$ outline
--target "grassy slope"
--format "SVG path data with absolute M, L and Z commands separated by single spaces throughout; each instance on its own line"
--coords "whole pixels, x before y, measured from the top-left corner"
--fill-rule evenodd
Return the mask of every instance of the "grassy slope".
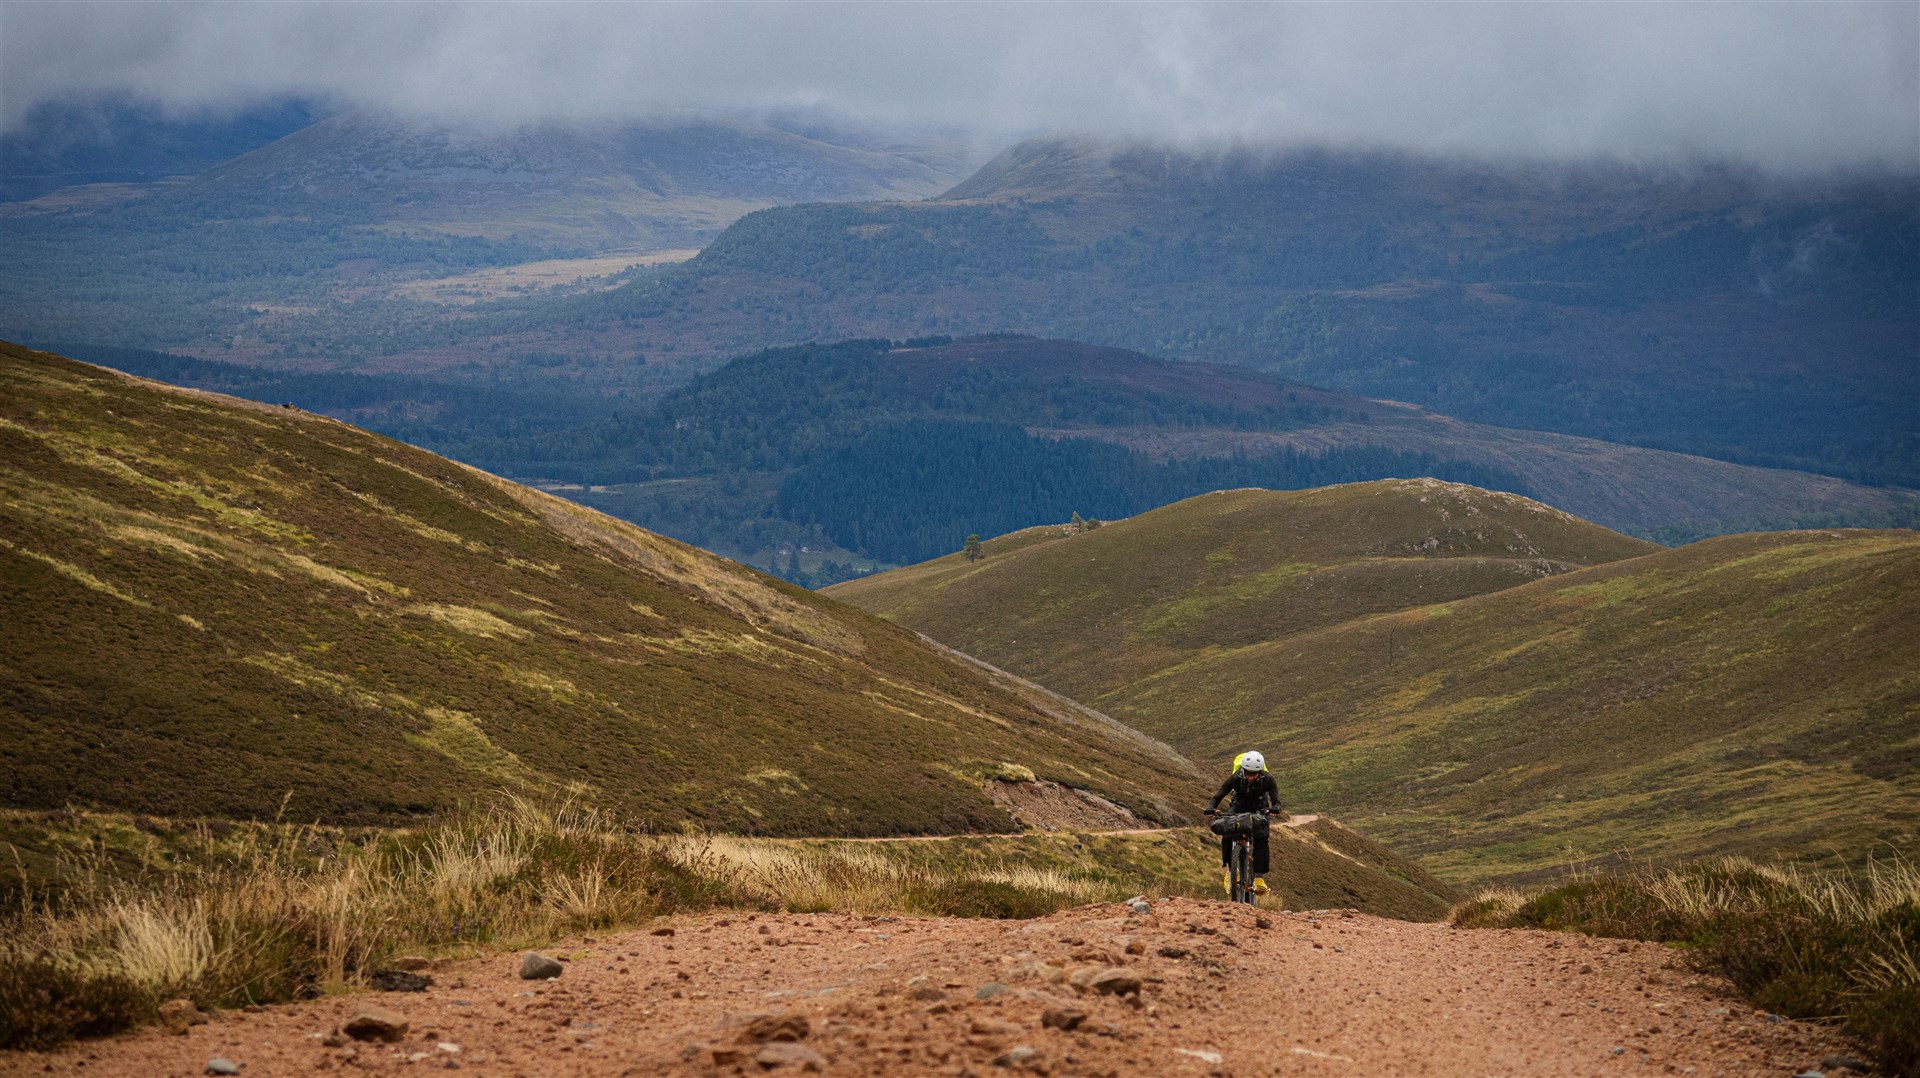
M 1149 675 L 1222 648 L 1240 647 L 1342 623 L 1352 618 L 1507 588 L 1540 576 L 1657 550 L 1527 499 L 1428 480 L 1391 480 L 1293 492 L 1242 490 L 1205 495 L 1077 535 L 1059 527 L 1030 529 L 985 542 L 983 560 L 971 564 L 958 554 L 835 586 L 827 592 L 927 633 L 935 638 L 1084 700 L 1097 700 Z
M 979 564 L 954 556 L 838 586 L 830 592 L 1080 697 L 1202 759 L 1221 759 L 1251 744 L 1265 748 L 1291 805 L 1328 811 L 1457 878 L 1533 875 L 1568 862 L 1623 853 L 1656 857 L 1772 851 L 1854 858 L 1881 840 L 1912 848 L 1920 799 L 1920 661 L 1911 627 L 1920 622 L 1920 537 L 1909 531 L 1748 534 L 1662 551 L 1550 514 L 1526 530 L 1544 556 L 1595 567 L 1524 584 L 1529 562 L 1498 560 L 1504 540 L 1473 546 L 1463 537 L 1487 528 L 1437 496 L 1499 498 L 1446 487 L 1420 503 L 1411 484 L 1378 483 L 1295 493 L 1234 492 L 1207 496 L 1081 535 L 1040 528 L 989 541 Z M 1425 527 L 1462 545 L 1419 556 Z
M 1245 742 L 1263 745 L 1293 800 L 1332 812 L 1455 877 L 1533 876 L 1552 866 L 1615 854 L 1650 858 L 1769 852 L 1854 860 L 1884 844 L 1911 852 L 1920 836 L 1920 537 L 1905 531 L 1759 533 L 1718 539 L 1472 598 L 1353 621 L 1309 634 L 1210 653 L 1109 696 L 1114 712 L 1200 755 L 1222 754 Z
M 927 646 L 903 629 L 570 504 L 321 417 L 163 387 L 9 345 L 0 353 L 0 794 L 10 806 L 86 806 L 177 815 L 270 816 L 282 803 L 293 818 L 381 824 L 503 789 L 577 792 L 660 826 L 686 821 L 775 834 L 863 834 L 1004 829 L 1010 822 L 962 775 L 969 761 L 1008 760 L 1164 819 L 1192 798 L 1190 765 L 1155 742 Z

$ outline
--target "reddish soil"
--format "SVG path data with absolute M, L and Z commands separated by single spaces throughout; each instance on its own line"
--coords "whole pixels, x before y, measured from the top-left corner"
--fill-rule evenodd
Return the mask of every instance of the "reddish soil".
M 1032 921 L 866 919 L 849 915 L 709 915 L 675 921 L 672 936 L 641 932 L 569 942 L 549 952 L 569 959 L 557 981 L 521 981 L 517 954 L 442 965 L 428 992 L 364 994 L 223 1015 L 180 1036 L 156 1029 L 45 1055 L 0 1056 L 0 1073 L 197 1076 L 213 1056 L 240 1062 L 245 1076 L 391 1072 L 427 1066 L 493 1076 L 823 1074 L 1284 1075 L 1792 1075 L 1847 1047 L 1830 1030 L 1755 1013 L 1684 969 L 1663 947 L 1529 931 L 1457 930 L 1335 911 L 1283 913 L 1175 898 L 1141 916 L 1120 905 L 1091 906 Z M 400 1011 L 412 1026 L 401 1042 L 328 1044 L 323 1038 L 369 1004 Z M 1103 995 L 1089 975 L 1107 970 L 1108 989 Z

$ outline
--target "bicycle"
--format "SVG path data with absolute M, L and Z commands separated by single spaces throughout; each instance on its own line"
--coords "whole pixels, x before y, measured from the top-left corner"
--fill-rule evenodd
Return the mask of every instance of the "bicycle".
M 1251 839 L 1259 826 L 1270 826 L 1270 817 L 1279 814 L 1273 810 L 1263 812 L 1231 813 L 1223 815 L 1215 812 L 1205 812 L 1206 816 L 1215 821 L 1209 826 L 1215 833 L 1231 838 L 1228 861 L 1230 898 L 1232 902 L 1256 905 L 1257 894 L 1254 889 L 1256 876 L 1253 867 L 1253 846 Z

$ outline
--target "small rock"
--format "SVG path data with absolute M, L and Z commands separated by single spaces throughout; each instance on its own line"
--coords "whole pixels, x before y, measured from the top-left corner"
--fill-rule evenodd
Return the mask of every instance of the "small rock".
M 1146 950 L 1144 942 L 1137 940 L 1132 940 L 1127 943 L 1124 949 L 1126 954 L 1131 955 L 1143 955 Z
M 209 1075 L 222 1075 L 231 1076 L 241 1074 L 241 1065 L 224 1057 L 216 1057 L 208 1061 L 204 1068 L 203 1073 Z
M 1063 1031 L 1071 1031 L 1079 1027 L 1088 1017 L 1087 1012 L 1074 1008 L 1054 1008 L 1044 1011 L 1042 1018 L 1043 1027 L 1059 1029 Z
M 990 982 L 980 986 L 976 991 L 976 999 L 985 1001 L 1007 991 L 1007 986 L 1000 983 Z
M 672 937 L 677 933 L 674 927 L 658 927 L 651 930 L 651 935 L 658 937 Z
M 1143 982 L 1139 976 L 1122 969 L 1108 969 L 1097 974 L 1086 982 L 1086 986 L 1103 995 L 1138 996 Z
M 1625 1047 L 1617 1046 L 1610 1050 L 1612 1055 L 1619 1056 L 1625 1054 Z
M 926 1002 L 940 1001 L 946 999 L 946 993 L 940 989 L 929 986 L 924 986 L 914 989 L 910 994 L 911 998 Z
M 177 998 L 161 1004 L 159 1008 L 159 1016 L 163 1025 L 173 1032 L 184 1035 L 190 1026 L 204 1024 L 210 1020 L 205 1013 L 200 1011 L 192 1000 L 184 998 Z
M 993 1063 L 1001 1067 L 1025 1069 L 1043 1074 L 1050 1073 L 1051 1068 L 1045 1056 L 1035 1048 L 1025 1045 L 1020 1045 L 1009 1049 L 994 1058 Z
M 1151 904 L 1141 896 L 1127 900 L 1126 905 L 1133 914 L 1140 915 L 1146 915 L 1151 913 Z
M 347 1044 L 347 1039 L 337 1031 L 326 1034 L 320 1042 L 324 1047 L 333 1048 L 338 1048 Z
M 1767 1022 L 1775 1024 L 1783 1023 L 1785 1020 L 1784 1016 L 1777 1014 L 1769 1013 L 1764 1015 L 1764 1018 Z
M 989 1036 L 1002 1036 L 1018 1032 L 1020 1027 L 1012 1022 L 992 1017 L 983 1016 L 973 1018 L 969 1024 L 969 1032 L 976 1035 Z
M 1261 929 L 1268 929 L 1272 927 L 1272 922 L 1269 918 L 1262 916 L 1256 916 L 1254 923 L 1256 928 Z
M 807 1037 L 811 1029 L 809 1019 L 803 1014 L 764 1014 L 752 1017 L 742 1031 L 742 1036 L 755 1042 L 795 1042 Z
M 712 1063 L 718 1066 L 729 1066 L 739 1063 L 745 1051 L 737 1046 L 714 1046 L 707 1050 Z
M 519 973 L 520 978 L 530 980 L 558 978 L 564 969 L 561 963 L 552 958 L 536 952 L 523 953 Z
M 762 1067 L 768 1069 L 791 1066 L 805 1072 L 820 1072 L 824 1070 L 826 1059 L 808 1046 L 794 1042 L 778 1042 L 764 1045 L 755 1053 L 754 1061 Z
M 355 1039 L 364 1041 L 377 1040 L 388 1042 L 398 1042 L 403 1038 L 409 1027 L 408 1021 L 404 1016 L 384 1008 L 369 1006 L 360 1010 L 341 1027 L 343 1033 Z
M 1820 1062 L 1820 1066 L 1828 1070 L 1841 1069 L 1864 1073 L 1872 1069 L 1871 1065 L 1856 1058 L 1836 1053 L 1823 1057 Z
M 1593 973 L 1593 967 L 1590 965 L 1581 965 L 1577 972 L 1580 974 L 1589 974 Z
M 1157 954 L 1162 957 L 1177 959 L 1186 957 L 1190 952 L 1185 948 L 1174 946 L 1163 946 L 1157 949 Z
M 458 1043 L 446 1041 L 440 1041 L 436 1043 L 436 1049 L 443 1053 L 450 1054 L 457 1054 L 461 1052 L 462 1048 Z
M 423 992 L 433 985 L 433 977 L 395 969 L 385 969 L 374 972 L 369 978 L 369 987 L 379 991 L 412 992 Z

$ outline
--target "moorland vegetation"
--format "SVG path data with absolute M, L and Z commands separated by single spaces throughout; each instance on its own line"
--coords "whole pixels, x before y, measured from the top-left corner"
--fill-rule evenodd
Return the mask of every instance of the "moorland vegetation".
M 351 831 L 276 823 L 237 824 L 54 812 L 6 814 L 0 824 L 10 848 L 24 846 L 36 865 L 0 921 L 0 1049 L 40 1047 L 151 1022 L 165 1000 L 186 997 L 209 1009 L 282 1001 L 360 986 L 405 955 L 455 955 L 533 945 L 713 908 L 983 917 L 1033 917 L 1072 906 L 1138 895 L 1212 895 L 1218 854 L 1213 837 L 1197 828 L 1145 834 L 1064 833 L 887 842 L 752 839 L 697 833 L 654 835 L 580 804 L 510 800 L 449 814 L 416 829 Z M 1279 829 L 1273 843 L 1281 899 L 1297 906 L 1350 906 L 1385 916 L 1435 921 L 1456 896 L 1445 885 L 1350 831 L 1319 820 L 1307 830 Z
M 294 819 L 396 824 L 499 791 L 573 791 L 659 827 L 691 822 L 749 834 L 878 834 L 1010 831 L 1015 825 L 985 794 L 981 774 L 1006 763 L 1110 798 L 1153 820 L 1182 820 L 1193 770 L 1178 754 L 1094 713 L 927 643 L 908 630 L 591 511 L 320 416 L 167 387 L 12 346 L 0 347 L 0 527 L 0 663 L 0 796 L 15 807 L 83 806 L 175 816 L 272 817 L 290 789 Z
M 1767 1013 L 1838 1024 L 1871 1048 L 1875 1063 L 1887 1074 L 1908 1078 L 1920 1073 L 1920 872 L 1900 857 L 1870 862 L 1855 874 L 1815 876 L 1791 868 L 1734 857 L 1587 874 L 1529 893 L 1508 889 L 1484 891 L 1452 908 L 1448 922 L 1463 928 L 1537 928 L 1665 943 L 1678 949 L 1697 969 L 1724 977 L 1739 994 Z
M 1883 843 L 1911 850 L 1920 822 L 1913 728 L 1920 661 L 1911 627 L 1920 617 L 1920 535 L 1910 531 L 1784 532 L 1722 537 L 1671 550 L 1656 549 L 1514 497 L 1427 482 L 1365 484 L 1296 494 L 1233 492 L 1205 496 L 1090 532 L 1040 528 L 985 542 L 977 563 L 956 555 L 829 589 L 1005 668 L 1088 701 L 1199 759 L 1224 761 L 1249 744 L 1261 745 L 1290 799 L 1335 813 L 1458 879 L 1540 878 L 1574 864 L 1626 855 L 1655 859 L 1760 852 L 1855 864 Z

